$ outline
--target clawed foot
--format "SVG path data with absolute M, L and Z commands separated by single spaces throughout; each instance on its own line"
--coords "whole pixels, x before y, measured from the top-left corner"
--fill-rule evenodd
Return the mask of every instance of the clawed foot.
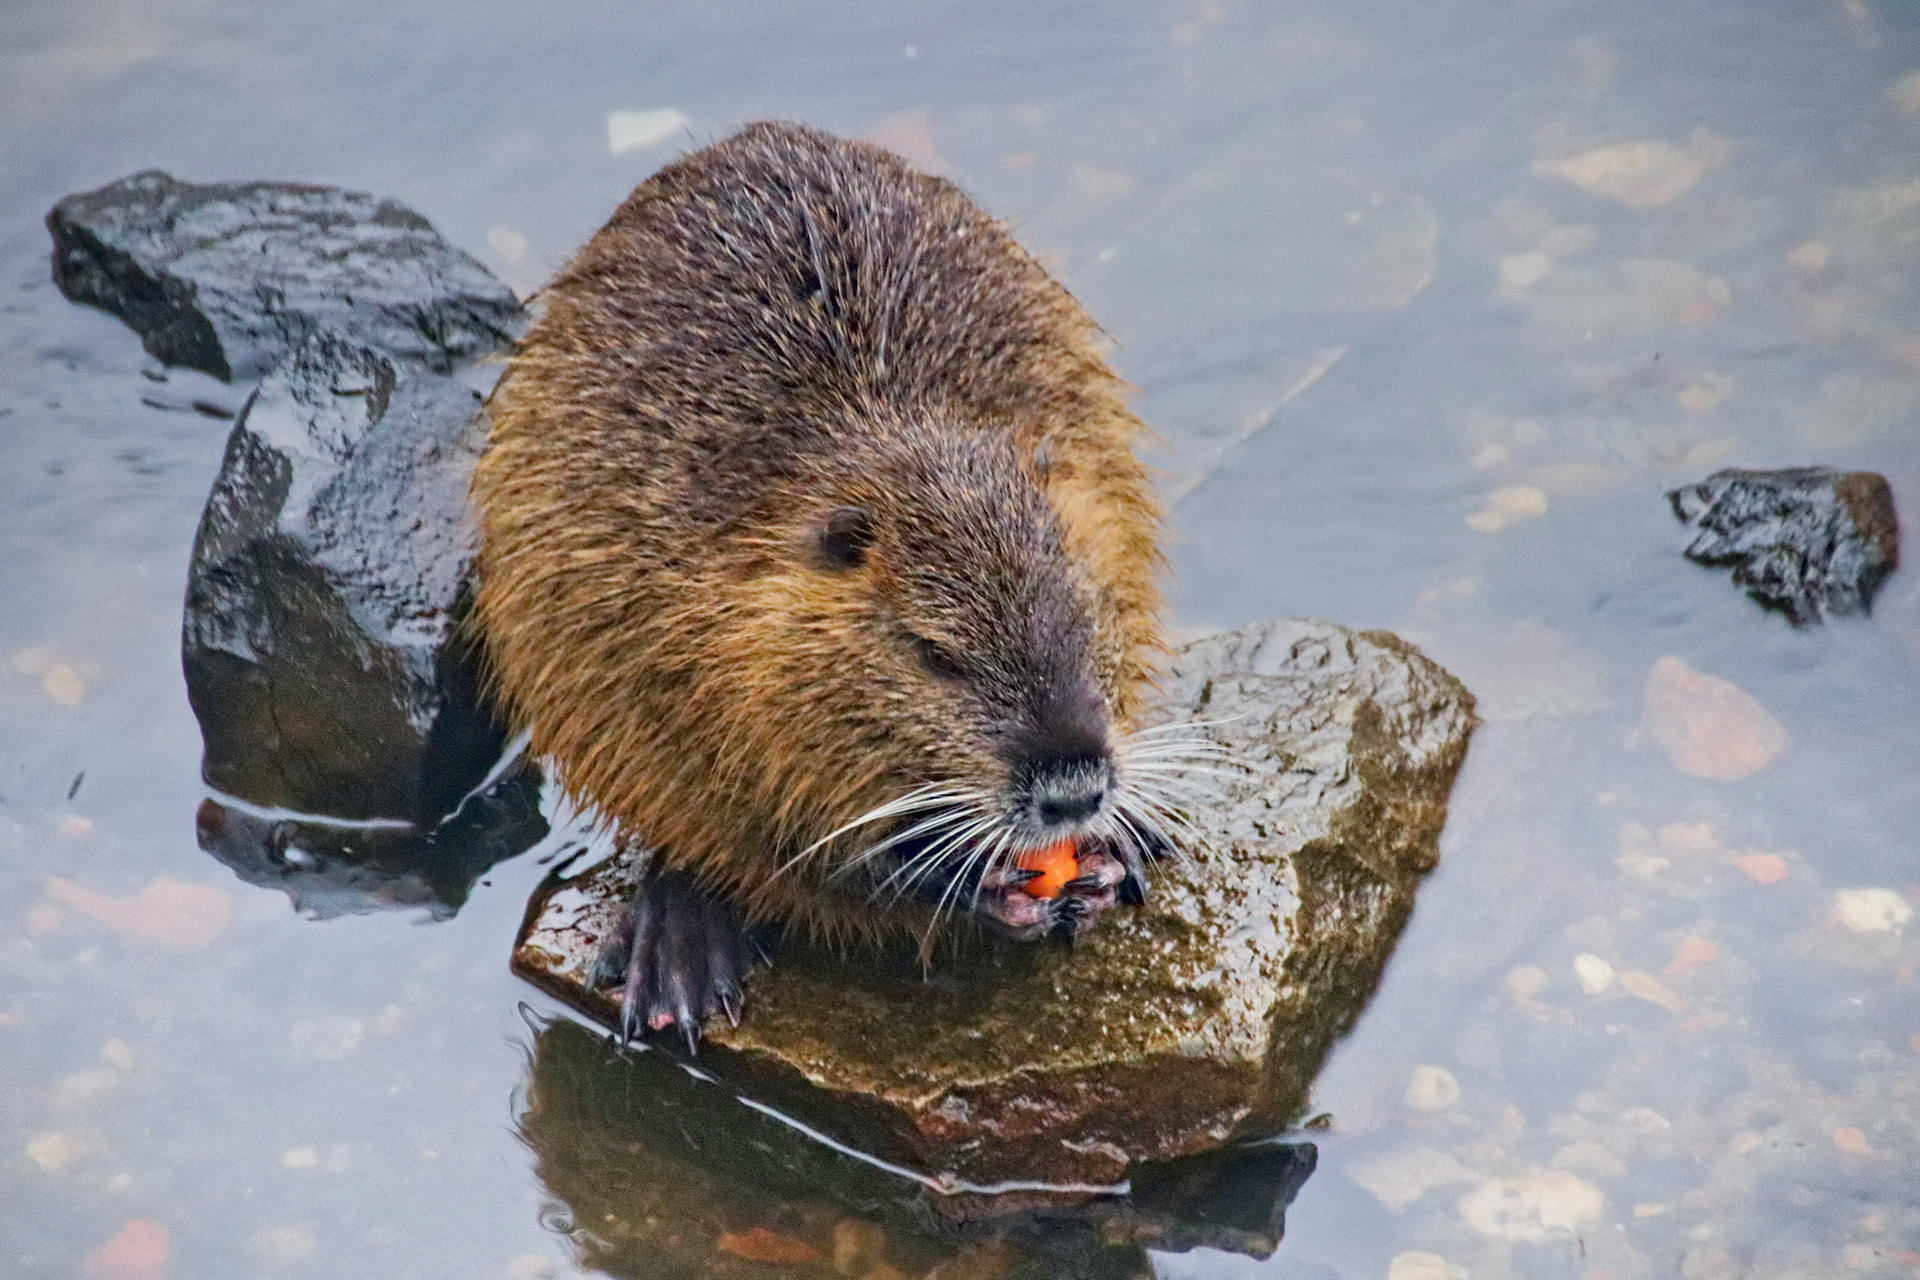
M 702 1022 L 720 1012 L 737 1023 L 742 997 L 741 981 L 746 967 L 746 941 L 731 907 L 678 871 L 647 874 L 596 961 L 588 981 L 594 988 L 621 987 L 619 1036 L 623 1043 L 677 1025 L 690 1051 L 695 1047 Z
M 1096 848 L 1077 854 L 1079 874 L 1063 886 L 1057 896 L 1043 899 L 1032 896 L 1024 887 L 1040 873 L 1011 866 L 991 870 L 982 877 L 976 909 L 982 918 L 1002 932 L 1023 940 L 1049 936 L 1071 939 L 1097 915 L 1125 897 L 1137 903 L 1144 891 L 1144 878 L 1115 855 Z

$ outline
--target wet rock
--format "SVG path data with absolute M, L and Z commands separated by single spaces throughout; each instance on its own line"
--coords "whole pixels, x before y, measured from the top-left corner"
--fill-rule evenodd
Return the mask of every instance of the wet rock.
M 170 364 L 190 366 L 229 381 L 256 378 L 315 332 L 332 331 L 375 346 L 397 363 L 444 371 L 505 346 L 517 332 L 522 313 L 515 295 L 475 259 L 445 242 L 425 219 L 397 202 L 339 188 L 273 182 L 190 184 L 151 170 L 60 201 L 46 218 L 54 240 L 53 279 L 67 298 L 108 310 L 140 333 L 147 352 Z
M 425 826 L 455 809 L 501 757 L 505 733 L 482 703 L 474 660 L 459 628 L 474 537 L 465 513 L 468 482 L 485 431 L 478 394 L 450 377 L 398 368 L 385 354 L 323 333 L 309 339 L 266 377 L 235 424 L 195 541 L 185 607 L 183 654 L 189 697 L 206 741 L 202 775 L 211 787 L 254 804 L 351 819 L 385 819 Z
M 1298 1118 L 1321 1060 L 1365 1005 L 1412 906 L 1415 887 L 1434 861 L 1448 794 L 1473 724 L 1472 699 L 1454 679 L 1397 638 L 1300 620 L 1262 623 L 1190 644 L 1176 657 L 1154 719 L 1193 721 L 1234 756 L 1216 777 L 1219 795 L 1191 809 L 1197 831 L 1180 858 L 1161 863 L 1145 906 L 1113 913 L 1069 950 L 982 943 L 925 978 L 912 957 L 785 953 L 753 977 L 741 1026 L 710 1025 L 700 1051 L 700 1067 L 843 1143 L 938 1180 L 937 1209 L 958 1215 L 999 1211 L 1033 1199 L 1084 1197 L 1121 1180 L 1137 1162 L 1174 1160 L 1279 1130 Z M 605 1025 L 615 1014 L 607 993 L 586 990 L 582 978 L 629 891 L 635 866 L 617 858 L 548 885 L 533 905 L 514 960 L 517 972 Z M 984 1194 L 1004 1182 L 1049 1184 L 1025 1196 Z
M 1827 617 L 1867 613 L 1882 582 L 1898 565 L 1898 526 L 1889 485 L 1879 474 L 1809 467 L 1770 471 L 1723 469 L 1701 482 L 1668 493 L 1676 517 L 1699 532 L 1683 554 L 1698 564 L 1732 568 L 1734 582 L 1765 606 L 1785 612 L 1796 625 L 1818 622 Z

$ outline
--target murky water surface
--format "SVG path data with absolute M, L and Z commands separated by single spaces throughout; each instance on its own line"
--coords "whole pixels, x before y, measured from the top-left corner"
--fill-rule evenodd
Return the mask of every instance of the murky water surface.
M 1882 471 L 1920 522 L 1920 13 L 1897 0 L 1074 5 L 609 6 L 542 0 L 459 9 L 395 0 L 270 5 L 26 0 L 0 13 L 0 601 L 0 1273 L 174 1276 L 566 1277 L 590 1265 L 515 1128 L 532 1039 L 504 959 L 543 850 L 495 868 L 453 920 L 421 924 L 396 911 L 304 920 L 281 893 L 242 882 L 195 847 L 199 741 L 178 673 L 178 615 L 190 538 L 242 390 L 153 366 L 118 321 L 65 303 L 49 283 L 42 214 L 61 195 L 152 166 L 192 179 L 279 177 L 341 183 L 403 198 L 525 293 L 688 135 L 716 133 L 753 116 L 788 115 L 882 140 L 963 181 L 1049 260 L 1115 335 L 1176 502 L 1176 617 L 1193 632 L 1286 612 L 1405 632 L 1477 690 L 1487 719 L 1458 788 L 1444 856 L 1377 999 L 1321 1080 L 1321 1158 L 1269 1263 L 1204 1252 L 1155 1258 L 1166 1276 L 1913 1277 L 1920 1266 L 1920 573 L 1896 573 L 1872 618 L 1796 632 L 1678 554 L 1686 539 L 1660 495 L 1721 465 L 1825 464 Z M 1703 696 L 1730 710 L 1718 739 L 1691 743 L 1676 717 Z

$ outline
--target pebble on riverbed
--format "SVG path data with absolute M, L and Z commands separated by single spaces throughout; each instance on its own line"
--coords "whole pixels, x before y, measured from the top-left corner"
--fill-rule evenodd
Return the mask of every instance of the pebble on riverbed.
M 1808 467 L 1769 471 L 1726 469 L 1666 495 L 1678 520 L 1699 531 L 1683 553 L 1698 564 L 1732 568 L 1733 581 L 1764 606 L 1782 611 L 1797 625 L 1816 623 L 1830 616 L 1866 614 L 1882 582 L 1898 565 L 1898 526 L 1890 486 L 1879 474 Z
M 1790 743 L 1785 729 L 1750 694 L 1731 682 L 1697 670 L 1672 654 L 1656 660 L 1644 685 L 1643 730 L 1666 752 L 1674 768 L 1686 775 L 1720 781 L 1737 781 L 1767 767 Z

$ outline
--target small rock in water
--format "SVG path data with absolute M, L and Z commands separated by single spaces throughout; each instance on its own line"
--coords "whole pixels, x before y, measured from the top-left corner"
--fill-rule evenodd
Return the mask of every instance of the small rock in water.
M 1720 781 L 1735 781 L 1749 776 L 1770 764 L 1788 745 L 1787 732 L 1753 697 L 1731 682 L 1697 670 L 1671 654 L 1655 661 L 1644 686 L 1643 727 L 1664 751 L 1675 768 L 1685 775 Z
M 1201 732 L 1229 753 L 1211 780 L 1220 794 L 1188 807 L 1195 834 L 1153 870 L 1145 904 L 1112 914 L 1065 950 L 982 943 L 925 977 L 912 956 L 818 954 L 795 948 L 752 976 L 741 1025 L 710 1024 L 698 1054 L 703 1069 L 844 1143 L 898 1165 L 975 1184 L 1043 1181 L 1081 1199 L 1147 1161 L 1170 1161 L 1281 1130 L 1300 1116 L 1315 1072 L 1372 990 L 1434 858 L 1447 797 L 1473 724 L 1472 699 L 1455 680 L 1396 637 L 1292 619 L 1258 624 L 1190 644 L 1175 657 L 1150 722 L 1210 722 Z M 542 889 L 514 955 L 518 973 L 601 1022 L 616 1020 L 610 993 L 585 986 L 588 968 L 630 892 L 633 865 L 620 858 Z M 944 1212 L 967 1196 L 935 1197 Z
M 1416 1145 L 1387 1151 L 1360 1161 L 1349 1168 L 1348 1177 L 1394 1213 L 1403 1210 L 1434 1188 L 1474 1180 L 1474 1172 L 1455 1158 L 1430 1146 Z
M 68 1166 L 82 1153 L 81 1146 L 62 1133 L 55 1132 L 33 1136 L 25 1146 L 25 1155 L 43 1170 L 57 1171 Z
M 164 1224 L 146 1219 L 135 1219 L 127 1222 L 120 1231 L 88 1254 L 84 1266 L 85 1274 L 95 1280 L 161 1280 L 165 1276 L 170 1244 L 170 1231 Z
M 1670 975 L 1683 974 L 1701 965 L 1711 963 L 1719 958 L 1721 952 L 1712 943 L 1697 935 L 1689 935 L 1681 940 L 1677 947 L 1673 961 L 1666 967 L 1665 972 Z
M 84 700 L 88 691 L 87 683 L 71 666 L 60 664 L 51 668 L 42 679 L 42 687 L 47 696 L 64 706 L 74 707 Z
M 318 1251 L 318 1242 L 312 1230 L 303 1224 L 294 1223 L 268 1228 L 254 1233 L 248 1241 L 247 1250 L 256 1263 L 267 1269 L 293 1268 L 308 1263 Z
M 1477 532 L 1493 533 L 1520 519 L 1543 516 L 1548 508 L 1547 495 L 1540 489 L 1530 486 L 1514 486 L 1498 489 L 1489 494 L 1485 506 L 1480 510 L 1466 517 L 1464 522 Z
M 1860 888 L 1837 891 L 1834 896 L 1834 912 L 1841 924 L 1851 931 L 1858 933 L 1898 932 L 1912 918 L 1913 909 L 1898 892 L 1883 888 Z
M 337 1062 L 353 1052 L 364 1038 L 365 1026 L 360 1019 L 335 1016 L 303 1019 L 290 1029 L 288 1038 L 291 1052 L 298 1057 Z
M 1446 1110 L 1459 1102 L 1462 1090 L 1455 1076 L 1444 1068 L 1426 1063 L 1415 1068 L 1403 1097 L 1404 1104 L 1412 1109 L 1424 1112 L 1434 1112 Z
M 1600 1221 L 1605 1197 L 1599 1188 L 1559 1168 L 1540 1168 L 1509 1179 L 1491 1179 L 1461 1198 L 1458 1208 L 1468 1224 L 1481 1233 L 1499 1239 L 1520 1242 L 1540 1242 L 1577 1232 L 1580 1227 Z
M 183 658 L 189 697 L 206 742 L 202 773 L 209 786 L 252 803 L 350 819 L 392 819 L 424 826 L 451 811 L 500 759 L 506 734 L 481 702 L 479 674 L 459 630 L 474 539 L 465 495 L 485 430 L 477 394 L 453 378 L 403 369 L 379 351 L 324 333 L 307 341 L 265 378 L 237 420 L 196 536 L 185 604 Z
M 190 883 L 159 876 L 130 898 L 115 898 L 71 879 L 56 877 L 48 880 L 47 897 L 54 903 L 99 922 L 121 934 L 184 950 L 198 949 L 211 944 L 225 932 L 232 914 L 232 896 L 217 886 Z
M 374 346 L 398 363 L 444 372 L 505 346 L 518 332 L 523 312 L 513 293 L 472 257 L 448 244 L 424 218 L 397 202 L 334 187 L 268 182 L 195 185 L 152 170 L 58 202 L 46 219 L 54 240 L 53 279 L 68 299 L 107 309 L 141 334 L 146 351 L 169 364 L 190 366 L 229 381 L 256 378 L 315 332 L 332 331 Z
M 1576 956 L 1573 963 L 1582 990 L 1589 995 L 1598 995 L 1606 991 L 1613 981 L 1615 972 L 1612 965 L 1602 957 L 1588 953 Z
M 1388 1267 L 1387 1280 L 1452 1280 L 1454 1271 L 1442 1256 L 1425 1251 L 1404 1251 L 1394 1256 Z
M 1685 1001 L 1653 976 L 1641 971 L 1621 971 L 1616 976 L 1622 988 L 1634 996 L 1672 1012 L 1679 1012 L 1685 1009 Z
M 1772 885 L 1786 878 L 1790 871 L 1785 859 L 1780 854 L 1761 852 L 1728 853 L 1727 860 L 1755 883 L 1763 885 Z
M 1733 580 L 1763 605 L 1785 612 L 1794 623 L 1805 625 L 1831 617 L 1868 613 L 1877 589 L 1898 564 L 1898 526 L 1890 486 L 1879 474 L 1810 467 L 1770 471 L 1726 469 L 1667 495 L 1677 518 L 1699 531 L 1683 554 L 1698 564 L 1733 568 Z
M 1538 162 L 1533 168 L 1537 175 L 1556 178 L 1635 210 L 1649 210 L 1666 205 L 1693 186 L 1703 175 L 1724 161 L 1724 142 L 1703 132 L 1696 135 L 1686 150 L 1660 140 L 1639 140 L 1608 145 L 1558 159 Z

